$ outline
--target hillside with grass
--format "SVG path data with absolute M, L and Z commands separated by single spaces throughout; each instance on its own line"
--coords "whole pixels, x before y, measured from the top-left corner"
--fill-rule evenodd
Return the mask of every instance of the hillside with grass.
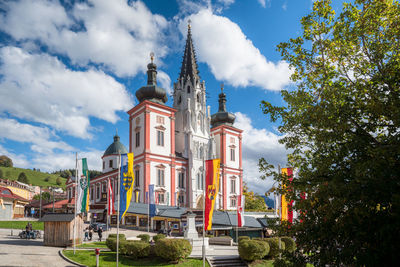
M 15 167 L 6 167 L 0 166 L 0 170 L 2 171 L 2 178 L 10 180 L 18 180 L 18 176 L 19 176 L 21 172 L 24 172 L 27 177 L 30 184 L 38 186 L 47 187 L 59 187 L 65 189 L 65 185 L 66 179 L 58 175 L 41 172 L 36 170 L 26 169 Z M 61 185 L 57 185 L 57 178 L 60 178 Z

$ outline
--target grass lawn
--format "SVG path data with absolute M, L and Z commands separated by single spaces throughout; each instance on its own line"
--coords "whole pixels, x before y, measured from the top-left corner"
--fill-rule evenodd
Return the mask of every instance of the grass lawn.
M 275 266 L 273 264 L 274 260 L 256 260 L 252 262 L 248 265 L 251 267 L 271 267 Z
M 0 228 L 12 229 L 16 229 L 25 230 L 26 224 L 27 226 L 28 221 L 0 221 Z M 43 222 L 33 221 L 29 221 L 32 225 L 33 230 L 44 230 L 44 224 Z
M 128 257 L 119 254 L 119 266 L 123 267 L 124 266 L 166 266 L 171 267 L 175 266 L 182 267 L 202 267 L 202 260 L 196 259 L 188 259 L 178 264 L 170 264 L 157 257 L 134 260 Z M 74 256 L 72 249 L 67 251 L 63 251 L 63 254 L 72 260 L 81 264 L 89 266 L 96 266 L 96 259 L 94 251 L 76 251 L 76 254 Z M 116 266 L 116 252 L 101 252 L 99 265 L 103 267 Z M 206 261 L 206 266 L 210 267 L 209 266 Z
M 51 186 L 65 188 L 66 179 L 58 175 L 46 173 L 38 171 L 33 171 L 33 170 L 14 167 L 2 167 L 1 165 L 0 169 L 2 170 L 3 174 L 3 179 L 13 180 L 17 180 L 20 173 L 23 172 L 25 173 L 28 179 L 30 184 L 34 185 L 47 187 Z M 56 180 L 59 176 L 61 180 L 61 185 L 57 185 Z M 46 177 L 50 177 L 48 182 L 45 181 Z
M 107 248 L 106 243 L 105 245 L 105 241 L 101 241 L 103 242 L 97 242 L 85 243 L 78 246 L 76 247 L 79 248 Z

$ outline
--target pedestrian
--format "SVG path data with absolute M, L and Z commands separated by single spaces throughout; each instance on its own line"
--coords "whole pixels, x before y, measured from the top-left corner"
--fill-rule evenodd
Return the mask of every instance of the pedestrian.
M 29 239 L 30 237 L 30 230 L 29 223 L 27 223 L 26 228 L 26 238 Z
M 87 226 L 84 231 L 84 241 L 89 240 L 89 230 Z
M 172 229 L 170 227 L 168 230 L 168 236 L 171 237 L 171 235 Z
M 93 234 L 93 230 L 92 227 L 89 227 L 89 239 L 91 242 Z
M 98 232 L 97 230 L 98 234 L 99 240 L 101 243 L 103 229 L 101 228 L 103 227 L 99 227 Z

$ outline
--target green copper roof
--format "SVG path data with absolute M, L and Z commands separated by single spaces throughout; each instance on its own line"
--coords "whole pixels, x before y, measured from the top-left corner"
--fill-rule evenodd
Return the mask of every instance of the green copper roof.
M 103 156 L 119 154 L 123 154 L 128 153 L 127 149 L 125 147 L 120 141 L 120 137 L 117 135 L 114 136 L 114 141 L 106 150 L 103 155 Z

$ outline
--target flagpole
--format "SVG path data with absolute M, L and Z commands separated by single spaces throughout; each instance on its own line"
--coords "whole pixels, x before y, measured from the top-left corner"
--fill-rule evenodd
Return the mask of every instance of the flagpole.
M 205 162 L 205 153 L 203 153 L 203 180 L 202 178 L 203 186 L 203 234 L 203 238 L 202 253 L 203 267 L 205 267 L 205 253 L 206 255 L 205 246 L 205 198 L 206 196 L 205 191 L 206 193 L 205 187 L 206 183 Z
M 106 226 L 106 231 L 108 231 L 109 222 L 110 206 L 110 200 L 109 202 L 110 195 L 109 193 L 111 184 L 110 182 L 110 178 L 108 178 L 107 189 L 107 209 Z
M 148 221 L 147 228 L 147 232 L 149 232 L 150 220 L 150 193 L 149 189 L 150 183 L 148 186 L 147 200 L 148 204 Z
M 75 248 L 76 230 L 76 226 L 77 208 L 77 204 L 78 190 L 78 186 L 77 179 L 78 181 L 77 174 L 77 160 L 78 162 L 77 153 L 76 151 L 76 160 L 75 177 L 75 198 L 74 213 L 74 217 L 73 234 L 73 253 L 75 256 Z
M 236 242 L 238 245 L 238 235 L 239 219 L 239 215 L 242 216 L 239 213 L 239 198 L 241 198 L 240 195 L 238 199 L 238 195 L 236 195 L 237 205 L 237 220 L 236 235 Z
M 281 240 L 279 236 L 278 235 L 279 247 L 279 258 L 281 258 Z M 283 207 L 281 207 L 279 213 L 279 223 L 281 226 L 281 220 L 282 208 Z M 280 176 L 281 173 L 281 169 L 279 163 L 278 165 L 278 170 Z M 282 199 L 281 200 L 281 206 L 282 206 Z M 280 196 L 282 197 L 282 195 Z
M 117 214 L 117 238 L 116 253 L 117 251 L 116 258 L 116 263 L 117 267 L 118 267 L 119 259 L 119 227 L 120 221 L 119 217 L 120 213 L 120 177 L 121 159 L 121 155 L 119 152 L 118 170 L 118 178 L 117 176 L 118 182 L 118 197 Z

